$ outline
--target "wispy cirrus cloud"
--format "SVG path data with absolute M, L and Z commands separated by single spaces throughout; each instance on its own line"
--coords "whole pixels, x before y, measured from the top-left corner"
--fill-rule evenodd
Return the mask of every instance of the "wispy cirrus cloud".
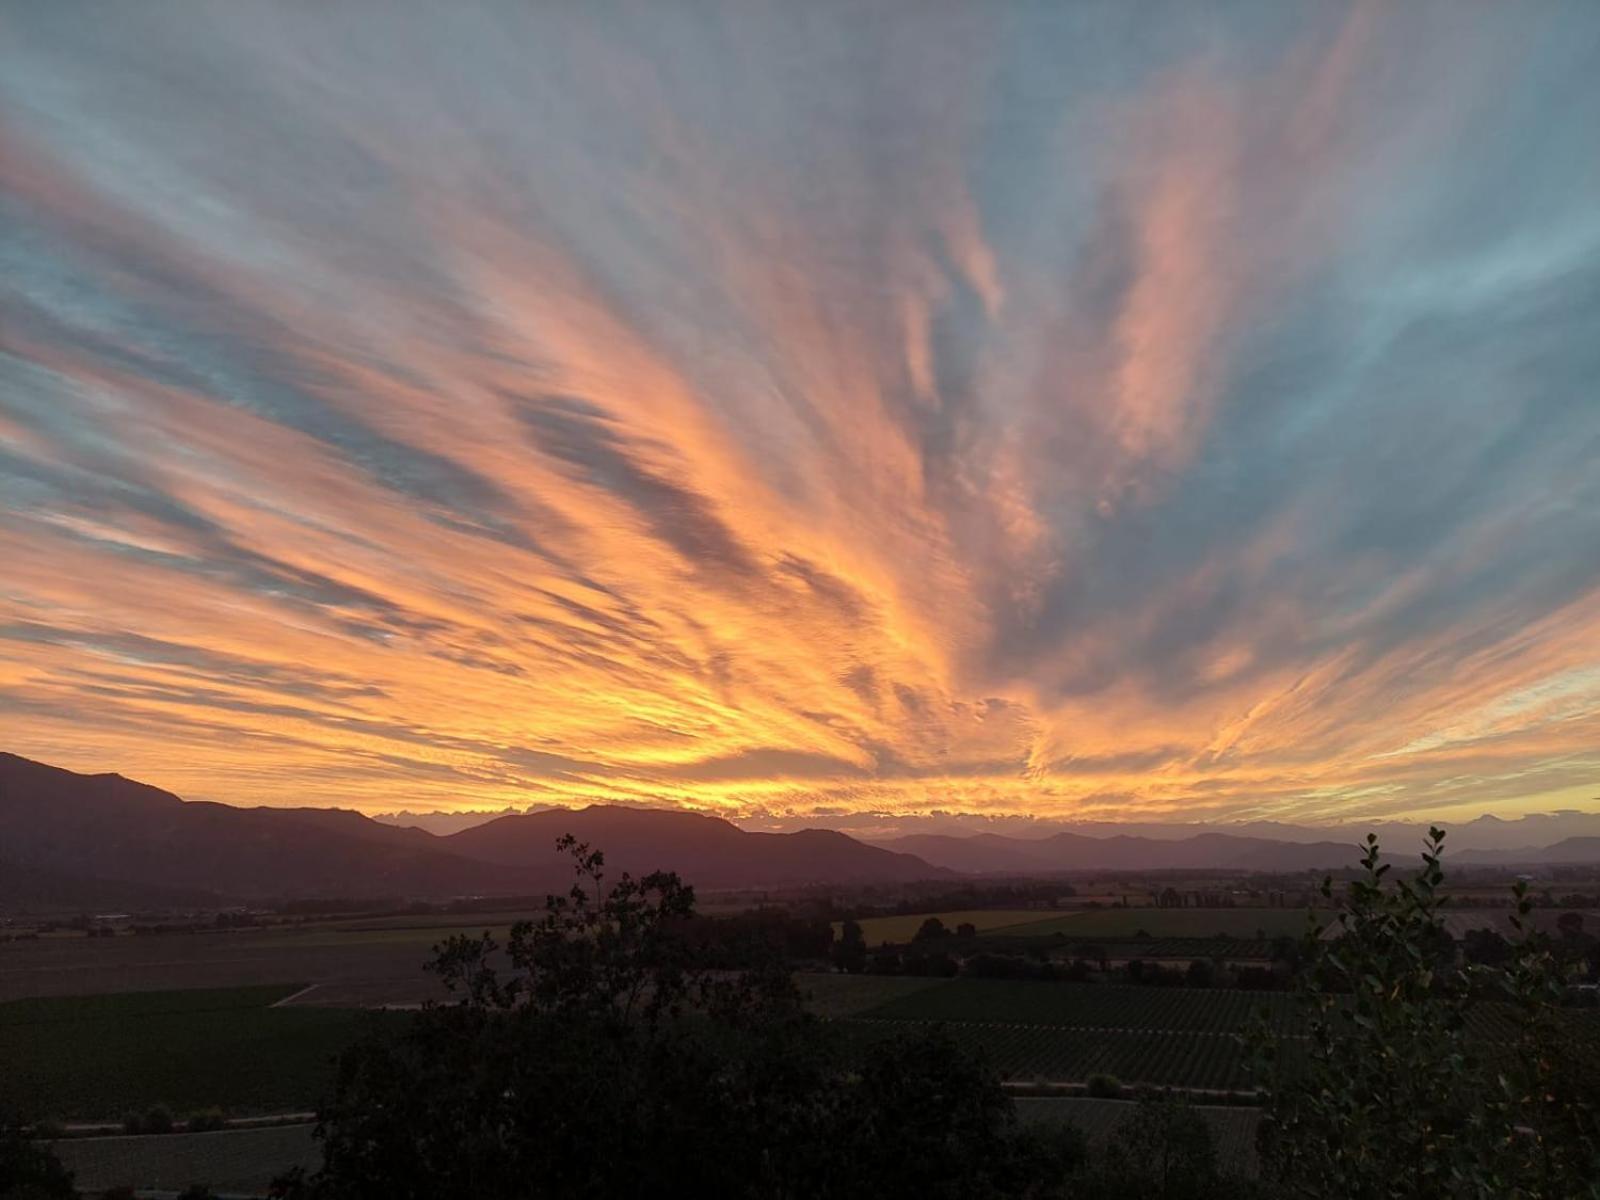
M 897 8 L 636 5 L 607 15 L 491 4 L 387 14 L 154 4 L 97 13 L 13 4 L 0 19 L 0 722 L 7 748 L 80 767 L 113 767 L 198 796 L 380 808 L 620 800 L 767 813 L 922 812 L 1323 817 L 1565 806 L 1594 794 L 1600 726 L 1600 216 L 1600 23 L 1585 4 L 1550 5 L 1539 23 L 1494 8 L 1176 4 L 1133 24 L 1118 6 L 920 5 Z

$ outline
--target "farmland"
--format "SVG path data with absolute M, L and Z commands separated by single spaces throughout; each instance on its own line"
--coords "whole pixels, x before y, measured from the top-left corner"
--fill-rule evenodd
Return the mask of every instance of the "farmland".
M 180 1114 L 215 1106 L 232 1115 L 304 1110 L 314 1105 L 331 1076 L 331 1058 L 359 1034 L 365 1023 L 385 1019 L 382 1015 L 335 1009 L 269 1007 L 297 989 L 289 985 L 23 1000 L 0 1004 L 0 1057 L 6 1068 L 0 1079 L 0 1105 L 44 1106 L 51 1115 L 76 1120 L 111 1120 L 161 1103 Z
M 1240 1032 L 1265 1014 L 1274 1029 L 1287 1029 L 1294 1016 L 1294 998 L 1286 994 L 1216 989 L 1166 988 L 957 978 L 890 999 L 858 1014 L 876 1019 L 945 1022 L 977 1022 L 1149 1032 L 1228 1034 Z
M 1109 908 L 1079 910 L 1042 917 L 1035 911 L 1024 921 L 994 926 L 992 933 L 1016 937 L 1050 937 L 1059 933 L 1067 937 L 1133 937 L 1142 932 L 1153 938 L 1207 938 L 1220 936 L 1264 940 L 1279 936 L 1298 936 L 1306 930 L 1306 910 L 1273 908 Z
M 419 995 L 431 994 L 432 984 L 421 968 L 432 946 L 460 927 L 365 928 L 317 925 L 217 932 L 87 938 L 80 936 L 0 943 L 0 1001 L 31 997 L 293 983 L 326 983 L 381 980 L 409 980 Z M 476 931 L 490 926 L 480 923 L 466 928 Z
M 56 1143 L 53 1150 L 75 1174 L 77 1187 L 90 1194 L 125 1186 L 174 1192 L 200 1181 L 221 1193 L 265 1194 L 272 1179 L 297 1165 L 313 1171 L 321 1162 L 321 1148 L 314 1140 L 310 1123 L 262 1128 L 157 1136 L 127 1136 L 65 1139 Z
M 1259 1025 L 1294 1040 L 1304 1016 L 1292 994 L 1233 990 L 976 979 L 906 980 L 836 977 L 827 1010 L 850 1035 L 869 1041 L 911 1028 L 938 1025 L 958 1044 L 980 1054 L 1004 1078 L 1020 1081 L 1080 1082 L 1097 1073 L 1113 1074 L 1120 1082 L 1208 1090 L 1239 1090 L 1256 1086 L 1248 1071 L 1245 1036 Z M 1515 1024 L 1507 1006 L 1482 1004 L 1470 1013 L 1470 1027 L 1485 1049 L 1504 1044 Z M 1600 1009 L 1574 1009 L 1562 1013 L 1563 1020 L 1600 1037 Z M 918 984 L 893 994 L 877 985 L 892 982 Z
M 980 932 L 1011 926 L 1018 926 L 1040 919 L 1042 909 L 995 909 L 991 910 L 969 910 L 874 917 L 859 922 L 868 945 L 874 947 L 886 942 L 894 944 L 909 942 L 926 919 L 933 915 L 952 931 L 961 923 L 970 923 Z M 835 923 L 835 934 L 839 933 L 839 924 Z
M 805 973 L 794 976 L 796 983 L 805 997 L 809 1010 L 825 1019 L 852 1016 L 926 989 L 944 985 L 947 981 L 930 978 L 819 973 Z
M 915 1025 L 940 1024 L 957 1043 L 980 1054 L 1003 1077 L 1020 1080 L 1079 1081 L 1101 1072 L 1124 1081 L 1199 1089 L 1239 1089 L 1251 1086 L 1241 1036 L 1260 1018 L 1276 1031 L 1291 1032 L 1297 1018 L 1291 998 L 1280 994 L 1233 991 L 956 979 L 943 981 L 859 1009 L 845 1020 L 855 1036 L 872 1039 Z

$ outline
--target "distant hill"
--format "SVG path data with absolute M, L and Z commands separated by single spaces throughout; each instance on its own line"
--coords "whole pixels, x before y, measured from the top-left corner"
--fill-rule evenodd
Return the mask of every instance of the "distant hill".
M 214 892 L 100 878 L 0 859 L 0 911 L 41 911 L 54 912 L 68 909 L 98 913 L 217 907 L 224 901 Z
M 701 889 L 827 883 L 884 883 L 943 877 L 950 873 L 908 855 L 867 845 L 837 832 L 812 829 L 789 834 L 745 833 L 723 820 L 676 811 L 603 807 L 508 816 L 449 837 L 378 822 L 348 810 L 304 808 L 238 808 L 210 802 L 187 802 L 168 792 L 112 774 L 84 775 L 0 752 L 0 853 L 14 867 L 0 891 L 0 905 L 179 907 L 217 897 L 232 899 L 355 897 L 435 898 L 470 895 L 510 895 L 566 888 L 572 869 L 554 850 L 555 839 L 568 831 L 606 851 L 609 871 L 673 869 Z
M 427 834 L 379 825 L 356 813 L 294 809 L 246 809 L 208 802 L 185 802 L 173 794 L 113 774 L 83 775 L 0 753 L 0 845 L 6 858 L 32 870 L 70 877 L 186 891 L 201 891 L 238 899 L 346 896 L 444 896 L 525 890 L 522 873 L 462 858 L 438 846 Z M 97 883 L 85 895 L 99 895 Z
M 608 872 L 672 869 L 701 890 L 809 885 L 886 884 L 974 875 L 1035 875 L 1061 871 L 1209 869 L 1268 872 L 1333 869 L 1358 859 L 1357 832 L 1309 839 L 1301 827 L 1258 825 L 1293 837 L 1207 830 L 1201 826 L 1164 826 L 1157 837 L 1098 823 L 1040 836 L 921 834 L 869 843 L 832 830 L 806 829 L 784 833 L 746 831 L 721 818 L 674 810 L 602 806 L 509 813 L 444 836 L 338 809 L 247 807 L 190 801 L 115 774 L 82 775 L 0 752 L 0 906 L 169 907 L 272 898 L 436 898 L 475 895 L 526 895 L 569 885 L 571 865 L 553 849 L 556 838 L 568 832 L 606 852 Z M 1574 834 L 1543 846 L 1462 848 L 1452 843 L 1447 863 L 1506 866 L 1600 862 L 1600 835 Z M 1493 830 L 1586 829 L 1589 814 L 1563 813 L 1494 824 Z M 1409 860 L 1413 847 L 1398 825 L 1384 833 L 1388 853 Z
M 1385 849 L 1409 857 L 1422 845 L 1431 824 L 1447 829 L 1447 848 L 1453 855 L 1469 850 L 1525 850 L 1546 847 L 1570 838 L 1600 837 L 1600 797 L 1595 798 L 1595 811 L 1563 810 L 1551 813 L 1534 813 L 1507 820 L 1487 814 L 1465 822 L 1357 821 L 1336 825 L 1303 825 L 1273 821 L 1218 822 L 1206 823 L 1166 821 L 1036 821 L 1027 826 L 1007 829 L 970 824 L 977 818 L 950 816 L 942 818 L 881 818 L 867 839 L 876 844 L 915 845 L 906 838 L 931 836 L 961 841 L 984 835 L 1024 845 L 1064 832 L 1098 840 L 1122 836 L 1176 842 L 1211 833 L 1282 843 L 1320 843 L 1347 844 L 1362 841 L 1369 832 L 1377 834 Z
M 875 843 L 885 848 L 915 853 L 931 863 L 967 874 L 1019 875 L 1047 871 L 1207 869 L 1273 872 L 1332 869 L 1356 864 L 1362 852 L 1354 834 L 1349 840 L 1287 841 L 1214 832 L 1195 833 L 1182 838 L 1113 835 L 1091 836 L 1072 831 L 1039 838 L 1014 838 L 990 833 L 968 836 L 920 834 Z M 1599 837 L 1569 837 L 1549 846 L 1514 849 L 1446 850 L 1446 865 L 1502 866 L 1600 863 Z M 1412 862 L 1412 847 L 1392 840 L 1385 842 L 1387 860 Z
M 1468 850 L 1455 857 L 1456 861 L 1478 865 L 1519 865 L 1600 864 L 1600 837 L 1571 837 L 1546 847 L 1529 847 L 1505 850 Z
M 524 868 L 537 877 L 570 881 L 571 867 L 552 847 L 556 838 L 567 832 L 605 851 L 607 872 L 629 871 L 635 875 L 669 868 L 702 889 L 909 881 L 946 877 L 952 873 L 911 854 L 868 845 L 836 831 L 815 829 L 784 833 L 747 832 L 720 818 L 679 811 L 593 806 L 578 810 L 559 810 L 504 816 L 439 840 L 462 856 Z

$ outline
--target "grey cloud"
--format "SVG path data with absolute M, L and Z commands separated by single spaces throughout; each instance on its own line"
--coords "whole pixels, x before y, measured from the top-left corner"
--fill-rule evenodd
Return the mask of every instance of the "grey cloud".
M 520 405 L 518 413 L 539 449 L 573 469 L 578 478 L 617 497 L 634 508 L 657 539 L 677 549 L 693 566 L 736 576 L 755 576 L 760 568 L 754 555 L 718 516 L 711 502 L 699 493 L 670 480 L 638 459 L 640 449 L 615 421 L 588 403 L 567 397 L 548 397 Z

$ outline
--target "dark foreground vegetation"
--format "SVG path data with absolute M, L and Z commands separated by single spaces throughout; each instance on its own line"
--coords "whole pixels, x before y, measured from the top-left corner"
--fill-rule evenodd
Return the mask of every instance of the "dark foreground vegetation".
M 506 939 L 454 937 L 439 947 L 433 964 L 455 999 L 385 1024 L 340 1056 L 332 1097 L 321 1109 L 322 1170 L 281 1180 L 276 1192 L 291 1199 L 681 1195 L 747 1197 L 1527 1197 L 1600 1197 L 1600 1053 L 1569 982 L 1583 969 L 1587 942 L 1533 931 L 1529 896 L 1514 896 L 1522 936 L 1463 951 L 1444 931 L 1438 837 L 1415 877 L 1394 881 L 1373 844 L 1354 882 L 1325 888 L 1339 936 L 1307 939 L 1282 956 L 1301 1014 L 1287 1018 L 1290 996 L 1272 998 L 1271 1017 L 1250 1037 L 1261 1095 L 1260 1179 L 1229 1177 L 1219 1165 L 1210 1125 L 1178 1096 L 1149 1090 L 1110 1136 L 1089 1142 L 1071 1126 L 1021 1123 L 986 1061 L 930 1023 L 912 1035 L 861 1037 L 861 1027 L 808 1014 L 783 957 L 822 949 L 814 921 L 774 940 L 758 925 L 719 925 L 694 916 L 694 892 L 671 873 L 606 882 L 601 855 L 564 839 L 577 871 L 574 887 Z M 12 1122 L 0 1140 L 0 1196 L 72 1195 L 60 1167 Z M 863 946 L 847 935 L 831 946 L 841 971 L 861 971 Z M 929 990 L 894 1001 L 936 1013 L 962 997 Z M 1090 991 L 1126 1006 L 1140 990 L 1109 987 Z M 1115 1079 L 1095 1078 L 1091 1094 L 1127 1094 Z M 973 975 L 1011 974 L 977 953 Z M 924 945 L 972 935 L 929 929 Z M 1043 1004 L 1057 989 L 1045 985 L 1028 999 Z

